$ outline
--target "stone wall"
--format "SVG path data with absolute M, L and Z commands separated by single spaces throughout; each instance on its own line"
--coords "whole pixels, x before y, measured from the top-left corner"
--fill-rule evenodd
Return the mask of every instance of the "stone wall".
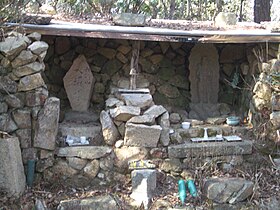
M 29 159 L 37 159 L 40 151 L 46 152 L 54 150 L 56 146 L 56 138 L 60 108 L 59 98 L 49 97 L 47 87 L 41 75 L 45 69 L 45 65 L 43 61 L 47 53 L 48 45 L 46 42 L 40 41 L 41 35 L 37 33 L 33 33 L 26 36 L 12 31 L 11 34 L 0 43 L 0 59 L 1 63 L 0 68 L 0 130 L 6 132 L 19 138 L 23 162 L 25 165 Z
M 62 111 L 65 107 L 69 107 L 69 103 L 63 82 L 64 77 L 77 57 L 81 54 L 85 55 L 87 61 L 95 78 L 94 89 L 91 100 L 91 106 L 100 111 L 105 107 L 104 102 L 109 96 L 113 87 L 125 88 L 129 88 L 129 79 L 131 52 L 132 41 L 124 40 L 112 40 L 70 37 L 47 36 L 43 36 L 43 40 L 49 44 L 49 48 L 48 53 L 45 59 L 46 69 L 43 76 L 51 96 L 55 96 L 61 99 Z M 191 43 L 179 43 L 153 42 L 141 41 L 140 58 L 140 74 L 137 80 L 137 88 L 149 88 L 154 100 L 155 104 L 164 105 L 167 107 L 180 107 L 190 112 L 190 104 L 191 100 L 189 70 L 189 56 L 194 45 Z M 247 48 L 251 49 L 251 45 L 237 44 L 216 44 L 215 46 L 219 55 L 219 82 L 219 89 L 218 102 L 224 104 L 230 105 L 230 107 L 245 116 L 249 106 L 250 97 L 245 94 L 244 97 L 238 97 L 242 92 L 238 87 L 243 88 L 243 81 L 240 76 L 251 78 L 249 71 L 250 66 L 247 57 Z M 238 81 L 235 85 L 233 81 L 237 74 Z
M 257 133 L 261 138 L 269 139 L 279 143 L 280 139 L 280 134 L 278 134 L 280 127 L 280 45 L 277 43 L 271 43 L 268 50 L 264 52 L 265 46 L 259 46 L 252 49 L 254 53 L 249 56 L 252 67 L 253 65 L 255 79 L 252 84 L 252 97 L 250 103 L 250 109 L 249 113 L 250 119 L 255 128 L 260 128 Z
M 140 159 L 153 159 L 160 170 L 178 176 L 187 177 L 189 168 L 202 164 L 208 161 L 222 161 L 232 166 L 242 164 L 242 157 L 232 147 L 227 151 L 234 151 L 217 158 L 206 157 L 203 153 L 199 157 L 179 156 L 170 155 L 173 148 L 173 154 L 177 154 L 177 147 L 171 144 L 180 144 L 190 137 L 199 137 L 202 129 L 194 127 L 188 130 L 179 129 L 169 137 L 168 129 L 166 129 L 167 140 L 160 137 L 157 127 L 172 124 L 176 129 L 180 127 L 180 122 L 188 118 L 188 114 L 174 113 L 167 108 L 157 106 L 165 110 L 160 114 L 162 119 L 151 118 L 145 119 L 150 127 L 157 123 L 155 130 L 157 138 L 157 143 L 150 142 L 147 137 L 145 144 L 139 145 L 124 138 L 130 131 L 142 129 L 145 134 L 147 127 L 131 125 L 125 132 L 124 125 L 115 113 L 114 121 L 110 121 L 107 112 L 102 112 L 103 138 L 107 133 L 110 138 L 105 138 L 101 145 L 82 147 L 66 147 L 58 148 L 56 142 L 60 106 L 64 108 L 70 107 L 63 82 L 64 77 L 76 58 L 83 54 L 87 61 L 94 77 L 94 90 L 91 100 L 91 107 L 100 110 L 104 109 L 106 101 L 116 87 L 121 88 L 128 88 L 129 81 L 131 42 L 122 40 L 87 39 L 83 38 L 44 36 L 42 40 L 40 34 L 34 33 L 27 36 L 15 34 L 0 43 L 0 58 L 1 62 L 0 75 L 0 130 L 6 131 L 19 137 L 24 163 L 29 159 L 36 159 L 36 170 L 38 177 L 42 176 L 49 181 L 60 176 L 69 185 L 87 186 L 93 184 L 109 184 L 113 181 L 125 181 L 127 172 L 127 164 L 129 160 Z M 279 129 L 279 91 L 271 81 L 278 81 L 279 63 L 277 59 L 261 65 L 252 52 L 254 46 L 238 45 L 215 45 L 219 54 L 220 74 L 220 85 L 218 102 L 235 107 L 237 112 L 247 114 L 250 105 L 255 105 L 255 97 L 265 102 L 268 109 L 273 111 L 269 118 L 274 129 Z M 137 80 L 137 88 L 149 88 L 155 104 L 167 107 L 182 107 L 185 111 L 190 101 L 188 58 L 193 44 L 179 43 L 142 42 L 139 61 L 141 72 Z M 254 109 L 251 106 L 252 122 L 256 121 L 262 109 Z M 226 135 L 236 133 L 235 129 L 228 126 L 221 126 L 223 136 L 226 130 L 230 130 Z M 259 65 L 262 70 L 259 81 L 255 84 L 253 78 L 260 72 Z M 251 144 L 245 142 L 248 149 L 245 154 L 251 154 Z M 104 127 L 119 124 L 109 132 Z M 255 85 L 254 91 L 248 89 L 246 85 Z M 142 112 L 140 117 L 134 120 L 142 121 L 144 116 Z M 228 114 L 231 110 L 224 106 L 224 111 Z M 269 91 L 264 94 L 259 90 L 265 90 Z M 142 138 L 141 134 L 135 138 Z M 149 104 L 145 109 L 153 104 Z
M 44 77 L 51 95 L 53 95 L 61 99 L 62 107 L 69 105 L 63 83 L 63 78 L 75 59 L 81 54 L 85 55 L 87 61 L 90 66 L 95 79 L 94 90 L 91 101 L 92 105 L 100 109 L 104 108 L 104 103 L 113 87 L 125 88 L 129 88 L 129 79 L 131 52 L 132 42 L 125 40 L 86 39 L 86 38 L 44 36 L 43 40 L 47 42 L 50 46 L 45 61 L 46 65 L 46 69 Z M 188 55 L 192 44 L 157 42 L 141 42 L 140 57 L 139 61 L 140 65 L 140 74 L 137 79 L 137 88 L 149 88 L 156 104 L 166 104 L 172 106 L 187 107 L 190 99 L 188 75 Z

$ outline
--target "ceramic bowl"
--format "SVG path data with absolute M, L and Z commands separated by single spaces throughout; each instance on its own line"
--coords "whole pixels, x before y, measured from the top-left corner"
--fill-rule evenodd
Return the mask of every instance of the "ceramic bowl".
M 230 116 L 232 117 L 227 117 L 226 119 L 226 123 L 231 126 L 234 126 L 239 124 L 240 120 L 240 118 L 235 116 Z
M 189 129 L 191 124 L 190 122 L 182 122 L 182 128 L 185 129 Z

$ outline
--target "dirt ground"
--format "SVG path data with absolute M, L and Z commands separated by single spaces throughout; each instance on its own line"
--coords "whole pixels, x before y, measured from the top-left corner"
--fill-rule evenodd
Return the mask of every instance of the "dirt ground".
M 254 182 L 254 194 L 246 201 L 246 205 L 251 207 L 248 209 L 262 209 L 261 206 L 264 205 L 267 199 L 274 198 L 280 200 L 280 178 L 279 180 L 280 171 L 273 161 L 273 157 L 278 156 L 280 147 L 272 143 L 268 144 L 267 142 L 259 141 L 254 143 L 253 154 L 244 156 L 244 161 L 242 165 L 229 171 L 224 170 L 216 163 L 205 164 L 201 167 L 197 167 L 190 171 L 195 181 L 199 196 L 196 198 L 187 197 L 187 202 L 184 207 L 194 207 L 197 209 L 212 209 L 213 203 L 203 196 L 201 191 L 204 179 L 211 177 L 241 177 Z M 34 209 L 35 201 L 39 199 L 44 202 L 49 209 L 55 209 L 61 200 L 78 199 L 86 198 L 99 195 L 112 195 L 118 202 L 119 208 L 123 210 L 128 209 L 140 209 L 131 206 L 132 201 L 129 196 L 131 192 L 131 180 L 128 174 L 125 183 L 113 183 L 110 187 L 105 185 L 98 188 L 95 186 L 84 188 L 73 188 L 58 180 L 54 180 L 51 184 L 42 180 L 31 188 L 26 189 L 24 195 L 18 199 L 9 199 L 4 195 L 0 196 L 0 210 L 13 210 L 17 209 L 26 210 Z M 179 177 L 164 174 L 158 170 L 157 179 L 157 186 L 156 195 L 152 201 L 151 210 L 173 208 L 181 205 L 177 195 L 177 183 Z

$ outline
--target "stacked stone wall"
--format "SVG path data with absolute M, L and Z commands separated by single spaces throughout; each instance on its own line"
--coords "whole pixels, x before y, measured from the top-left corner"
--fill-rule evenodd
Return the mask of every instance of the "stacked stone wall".
M 44 36 L 43 40 L 47 42 L 50 46 L 45 60 L 46 66 L 46 70 L 44 73 L 44 79 L 47 84 L 50 95 L 53 95 L 61 99 L 62 106 L 67 107 L 69 104 L 65 90 L 63 86 L 63 78 L 75 59 L 81 54 L 85 55 L 87 62 L 90 66 L 95 79 L 94 90 L 91 100 L 92 106 L 97 107 L 101 110 L 104 108 L 104 103 L 113 87 L 124 88 L 129 88 L 129 79 L 132 42 L 127 40 L 93 39 L 66 37 Z M 181 107 L 188 107 L 190 97 L 188 75 L 188 55 L 192 44 L 157 42 L 143 42 L 141 44 L 139 63 L 140 68 L 140 73 L 137 78 L 137 88 L 149 88 L 156 104 L 162 104 Z
M 23 35 L 12 31 L 0 44 L 0 59 L 1 63 L 0 68 L 0 130 L 6 132 L 19 138 L 23 163 L 26 164 L 28 160 L 33 159 L 38 160 L 40 151 L 50 153 L 53 161 L 53 151 L 56 146 L 56 138 L 60 108 L 59 98 L 49 97 L 48 90 L 41 73 L 45 70 L 44 60 L 49 46 L 46 42 L 41 41 L 41 35 L 35 32 L 27 35 Z
M 258 133 L 259 137 L 272 140 L 278 142 L 280 141 L 280 136 L 279 132 L 280 126 L 280 63 L 280 47 L 279 43 L 270 43 L 268 48 L 265 46 L 258 46 L 252 49 L 251 60 L 255 75 L 254 75 L 256 79 L 252 82 L 252 97 L 250 103 L 250 109 L 249 113 L 250 119 L 255 128 L 261 128 Z

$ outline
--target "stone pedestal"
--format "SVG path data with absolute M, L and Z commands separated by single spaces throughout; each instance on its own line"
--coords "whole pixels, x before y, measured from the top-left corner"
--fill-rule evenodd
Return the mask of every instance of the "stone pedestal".
M 1 168 L 0 175 L 0 194 L 3 193 L 8 195 L 8 197 L 19 197 L 23 193 L 25 189 L 26 179 L 23 166 L 20 147 L 18 138 L 10 136 L 0 131 L 0 170 Z
M 132 179 L 132 193 L 130 197 L 134 199 L 135 200 L 137 204 L 141 205 L 143 203 L 146 210 L 148 208 L 150 200 L 153 196 L 154 191 L 156 187 L 156 170 L 150 169 L 143 169 L 141 170 L 136 170 L 132 171 L 131 175 Z

